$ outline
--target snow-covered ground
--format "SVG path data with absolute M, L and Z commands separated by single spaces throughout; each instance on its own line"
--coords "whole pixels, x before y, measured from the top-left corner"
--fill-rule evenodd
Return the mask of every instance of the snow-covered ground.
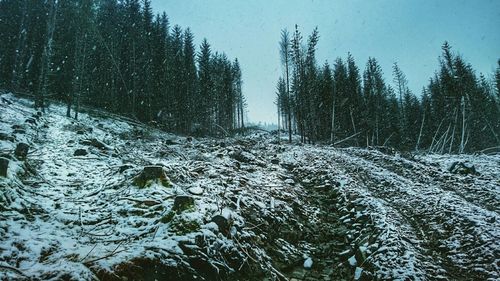
M 376 150 L 356 149 L 335 149 L 325 146 L 285 145 L 263 132 L 235 139 L 195 139 L 172 135 L 126 119 L 96 111 L 81 114 L 78 121 L 65 117 L 65 107 L 54 104 L 39 118 L 29 101 L 9 94 L 1 96 L 12 103 L 0 102 L 0 152 L 9 161 L 8 176 L 0 178 L 0 280 L 42 279 L 47 280 L 142 280 L 149 278 L 161 280 L 320 280 L 384 279 L 399 280 L 499 280 L 500 224 L 499 220 L 500 156 L 418 156 L 413 159 L 396 154 L 385 154 Z M 137 180 L 144 167 L 162 166 L 169 179 L 142 182 Z M 477 169 L 480 175 L 455 175 L 446 170 L 455 161 L 470 161 Z M 28 143 L 30 148 L 26 161 L 13 156 L 17 143 Z

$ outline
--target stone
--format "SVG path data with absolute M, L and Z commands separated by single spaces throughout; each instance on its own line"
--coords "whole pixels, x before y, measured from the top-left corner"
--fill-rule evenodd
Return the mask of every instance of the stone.
M 166 169 L 162 166 L 156 165 L 151 166 L 145 166 L 140 174 L 134 178 L 134 184 L 142 188 L 150 185 L 153 181 L 157 180 L 162 185 L 166 187 L 172 186 L 169 178 L 168 178 Z
M 194 195 L 202 195 L 204 191 L 204 189 L 198 186 L 195 186 L 190 188 L 189 187 L 188 192 Z
M 227 219 L 224 216 L 220 215 L 215 215 L 211 220 L 212 223 L 213 221 L 216 225 L 217 224 L 219 231 L 220 232 L 225 235 L 227 235 L 229 232 L 229 223 Z
M 448 171 L 454 174 L 467 175 L 479 175 L 479 174 L 476 169 L 475 166 L 467 162 L 464 162 L 456 161 L 449 167 Z
M 27 157 L 29 149 L 29 145 L 25 143 L 18 143 L 15 150 L 14 154 L 19 160 L 23 160 Z
M 194 207 L 194 198 L 190 196 L 183 195 L 179 195 L 174 199 L 174 203 L 172 209 L 173 210 L 179 213 L 180 212 L 184 211 L 193 207 Z
M 76 133 L 78 135 L 84 135 L 85 134 L 85 130 L 77 130 Z
M 88 153 L 89 152 L 85 149 L 77 149 L 76 151 L 75 149 L 74 156 L 86 156 Z
M 278 165 L 280 161 L 278 160 L 280 159 L 274 158 L 272 160 L 271 158 L 271 163 L 274 164 Z
M 8 166 L 9 164 L 9 160 L 5 158 L 1 157 L 0 158 L 0 176 L 3 177 L 7 177 Z

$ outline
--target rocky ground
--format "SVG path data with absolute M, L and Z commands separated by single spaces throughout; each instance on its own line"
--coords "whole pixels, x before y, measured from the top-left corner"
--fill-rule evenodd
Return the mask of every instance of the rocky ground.
M 45 114 L 39 114 L 31 107 L 31 101 L 4 93 L 0 106 L 0 280 L 495 280 L 499 280 L 500 234 L 499 208 L 500 180 L 500 156 L 402 155 L 394 151 L 377 149 L 343 149 L 321 146 L 280 143 L 275 136 L 261 131 L 244 137 L 220 139 L 196 139 L 168 134 L 134 121 L 96 111 L 83 113 L 78 121 L 65 117 L 64 107 L 54 103 Z

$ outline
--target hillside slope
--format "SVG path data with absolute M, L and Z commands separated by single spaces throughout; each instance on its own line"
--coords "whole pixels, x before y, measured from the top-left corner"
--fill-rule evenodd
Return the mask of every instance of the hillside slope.
M 30 101 L 9 94 L 0 96 L 0 147 L 3 163 L 8 162 L 7 177 L 0 176 L 0 280 L 362 280 L 499 280 L 500 224 L 499 210 L 500 178 L 500 156 L 418 156 L 410 159 L 396 153 L 362 149 L 337 149 L 321 146 L 279 144 L 272 135 L 264 133 L 233 139 L 195 139 L 172 135 L 138 123 L 104 113 L 82 114 L 79 121 L 64 117 L 64 106 L 52 105 L 46 114 L 39 114 L 32 109 Z M 447 167 L 455 161 L 470 161 L 480 173 L 463 175 L 448 172 Z M 29 145 L 28 155 L 24 155 L 21 143 Z

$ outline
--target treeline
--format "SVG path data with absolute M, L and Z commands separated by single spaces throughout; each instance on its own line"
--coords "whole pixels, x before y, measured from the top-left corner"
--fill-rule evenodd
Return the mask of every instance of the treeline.
M 149 0 L 67 0 L 63 1 L 49 0 L 0 0 L 0 80 L 0 86 L 14 91 L 31 93 L 37 97 L 35 105 L 43 110 L 48 97 L 59 99 L 67 102 L 67 115 L 77 118 L 80 104 L 102 108 L 115 113 L 131 116 L 145 122 L 154 121 L 168 130 L 183 133 L 213 135 L 244 127 L 245 100 L 242 93 L 241 69 L 237 59 L 231 61 L 225 54 L 212 51 L 209 43 L 204 39 L 197 53 L 192 32 L 177 25 L 172 27 L 166 14 L 154 15 Z
M 404 150 L 424 150 L 440 153 L 451 153 L 474 152 L 487 148 L 500 147 L 500 60 L 494 79 L 489 79 L 482 74 L 477 76 L 471 65 L 464 61 L 462 57 L 452 51 L 450 45 L 445 42 L 439 59 L 440 67 L 427 86 L 423 88 L 420 99 L 409 90 L 407 78 L 395 62 L 393 66 L 393 83 L 386 83 L 380 65 L 374 57 L 369 59 L 362 74 L 350 53 L 346 59 L 337 58 L 332 67 L 327 63 L 319 67 L 315 58 L 316 46 L 320 36 L 316 28 L 304 43 L 301 33 L 297 27 L 292 35 L 283 29 L 280 44 L 280 53 L 284 71 L 277 84 L 277 101 L 281 128 L 288 131 L 290 142 L 294 133 L 300 134 L 302 142 L 329 142 L 335 144 L 362 146 L 389 146 Z

